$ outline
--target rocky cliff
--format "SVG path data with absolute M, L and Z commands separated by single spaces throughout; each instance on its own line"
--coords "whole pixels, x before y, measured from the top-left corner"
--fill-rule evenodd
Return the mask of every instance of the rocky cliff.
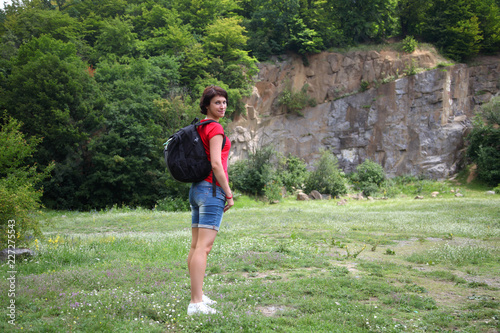
M 328 149 L 336 155 L 343 170 L 348 173 L 367 158 L 382 164 L 389 176 L 408 174 L 417 175 L 422 174 L 439 179 L 455 173 L 464 155 L 464 136 L 479 105 L 487 101 L 499 91 L 500 63 L 497 58 L 485 58 L 475 66 L 459 65 L 443 66 L 444 62 L 429 51 L 418 51 L 410 55 L 404 55 L 393 52 L 381 52 L 371 51 L 342 54 L 326 52 L 309 57 L 309 63 L 306 67 L 300 57 L 292 56 L 277 58 L 270 62 L 260 64 L 260 73 L 256 79 L 252 94 L 246 101 L 246 115 L 238 117 L 229 127 L 229 136 L 233 145 L 230 158 L 231 162 L 248 157 L 248 153 L 271 144 L 278 152 L 300 156 L 310 165 L 319 157 L 322 149 Z M 298 92 L 306 83 L 308 88 L 308 95 L 314 98 L 317 104 L 302 111 L 303 115 L 289 114 L 284 106 L 280 106 L 277 101 L 280 93 L 287 87 Z M 417 67 L 424 71 L 411 76 Z

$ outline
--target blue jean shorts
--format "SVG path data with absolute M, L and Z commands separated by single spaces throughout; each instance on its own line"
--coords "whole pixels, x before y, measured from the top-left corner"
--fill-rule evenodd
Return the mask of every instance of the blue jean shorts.
M 197 182 L 192 184 L 189 194 L 189 199 L 192 215 L 192 228 L 203 228 L 212 229 L 218 231 L 221 223 L 226 200 L 225 198 L 225 194 L 221 187 L 217 186 L 216 189 L 216 197 L 213 196 L 213 191 L 212 184 L 206 181 Z

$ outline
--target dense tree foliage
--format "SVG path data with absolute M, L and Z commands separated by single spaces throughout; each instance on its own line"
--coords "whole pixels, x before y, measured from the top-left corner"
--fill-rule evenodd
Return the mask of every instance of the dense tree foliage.
M 197 113 L 196 103 L 205 85 L 216 84 L 227 88 L 231 102 L 228 113 L 242 110 L 241 98 L 249 92 L 251 77 L 257 72 L 256 61 L 246 50 L 247 37 L 245 29 L 234 11 L 238 9 L 237 1 L 140 1 L 108 0 L 95 2 L 66 0 L 54 1 L 35 0 L 31 1 L 13 1 L 0 16 L 0 110 L 23 123 L 21 130 L 29 136 L 44 138 L 30 162 L 36 162 L 41 166 L 56 162 L 50 178 L 43 183 L 44 191 L 43 201 L 48 207 L 80 209 L 101 208 L 115 204 L 152 206 L 166 195 L 174 195 L 162 161 L 162 144 L 174 131 L 190 122 Z
M 27 138 L 20 130 L 21 124 L 15 119 L 8 117 L 0 120 L 0 144 L 1 148 L 0 153 L 0 248 L 7 248 L 7 243 L 18 246 L 26 242 L 29 235 L 41 236 L 39 222 L 33 216 L 32 212 L 41 207 L 40 200 L 43 191 L 36 189 L 36 184 L 40 183 L 50 172 L 53 165 L 46 166 L 45 171 L 40 173 L 36 165 L 27 165 L 26 161 L 32 154 L 42 139 L 36 138 Z
M 475 117 L 474 126 L 471 132 L 468 136 L 469 144 L 467 152 L 468 158 L 477 165 L 477 170 L 478 178 L 493 186 L 500 185 L 500 97 L 495 97 L 488 103 L 483 105 L 481 112 Z
M 178 128 L 188 124 L 196 114 L 199 95 L 206 85 L 215 84 L 224 87 L 229 93 L 228 115 L 243 112 L 242 97 L 250 93 L 251 79 L 257 72 L 256 62 L 275 54 L 294 52 L 304 56 L 334 47 L 351 45 L 362 42 L 379 42 L 390 37 L 412 36 L 418 40 L 432 42 L 453 60 L 466 60 L 481 52 L 497 52 L 500 48 L 500 17 L 498 0 L 178 0 L 100 0 L 15 0 L 0 13 L 0 111 L 22 122 L 20 130 L 29 137 L 44 138 L 27 162 L 45 166 L 55 162 L 51 177 L 43 182 L 44 192 L 43 200 L 47 207 L 81 209 L 100 208 L 117 204 L 153 206 L 161 199 L 185 191 L 184 186 L 177 189 L 167 177 L 161 159 L 161 143 Z M 248 174 L 248 178 L 268 178 L 264 168 L 260 174 Z

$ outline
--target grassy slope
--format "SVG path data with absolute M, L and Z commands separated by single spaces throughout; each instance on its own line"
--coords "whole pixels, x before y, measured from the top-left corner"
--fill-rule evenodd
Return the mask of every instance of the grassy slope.
M 500 265 L 500 196 L 487 196 L 470 190 L 464 197 L 445 196 L 420 200 L 409 198 L 369 201 L 350 201 L 344 206 L 338 206 L 334 200 L 301 202 L 289 199 L 277 205 L 247 204 L 233 210 L 226 215 L 209 259 L 205 291 L 211 297 L 219 301 L 217 308 L 222 314 L 209 317 L 187 317 L 185 313 L 189 299 L 189 284 L 186 261 L 190 238 L 189 213 L 165 213 L 142 210 L 117 209 L 103 212 L 48 212 L 45 216 L 46 239 L 33 242 L 31 247 L 37 250 L 37 257 L 25 260 L 18 258 L 16 266 L 16 326 L 9 325 L 4 317 L 0 323 L 0 331 L 71 332 L 135 332 L 139 330 L 151 332 L 185 331 L 228 332 L 276 331 L 281 332 L 428 332 L 450 330 L 469 332 L 495 332 L 499 329 Z M 0 283 L 3 292 L 9 288 L 4 277 Z M 1 275 L 7 278 L 9 269 L 4 263 Z M 8 299 L 2 295 L 2 308 L 6 309 Z

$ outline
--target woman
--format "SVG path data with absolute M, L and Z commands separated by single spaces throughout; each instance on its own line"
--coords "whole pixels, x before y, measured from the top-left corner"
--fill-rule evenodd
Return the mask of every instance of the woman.
M 188 307 L 187 315 L 192 315 L 197 313 L 208 314 L 216 313 L 216 310 L 209 306 L 217 303 L 204 295 L 202 290 L 206 267 L 207 257 L 210 252 L 221 223 L 223 213 L 234 205 L 233 196 L 228 182 L 227 163 L 230 147 L 230 140 L 225 140 L 224 148 L 222 145 L 225 134 L 223 128 L 218 122 L 225 115 L 227 104 L 227 92 L 222 88 L 215 86 L 210 86 L 205 89 L 200 100 L 201 113 L 207 116 L 203 121 L 212 120 L 216 121 L 197 128 L 212 166 L 212 173 L 203 181 L 192 184 L 189 195 L 189 199 L 192 212 L 192 240 L 191 247 L 188 257 L 188 266 L 191 283 L 191 301 Z M 216 176 L 216 195 L 213 197 L 212 174 Z

